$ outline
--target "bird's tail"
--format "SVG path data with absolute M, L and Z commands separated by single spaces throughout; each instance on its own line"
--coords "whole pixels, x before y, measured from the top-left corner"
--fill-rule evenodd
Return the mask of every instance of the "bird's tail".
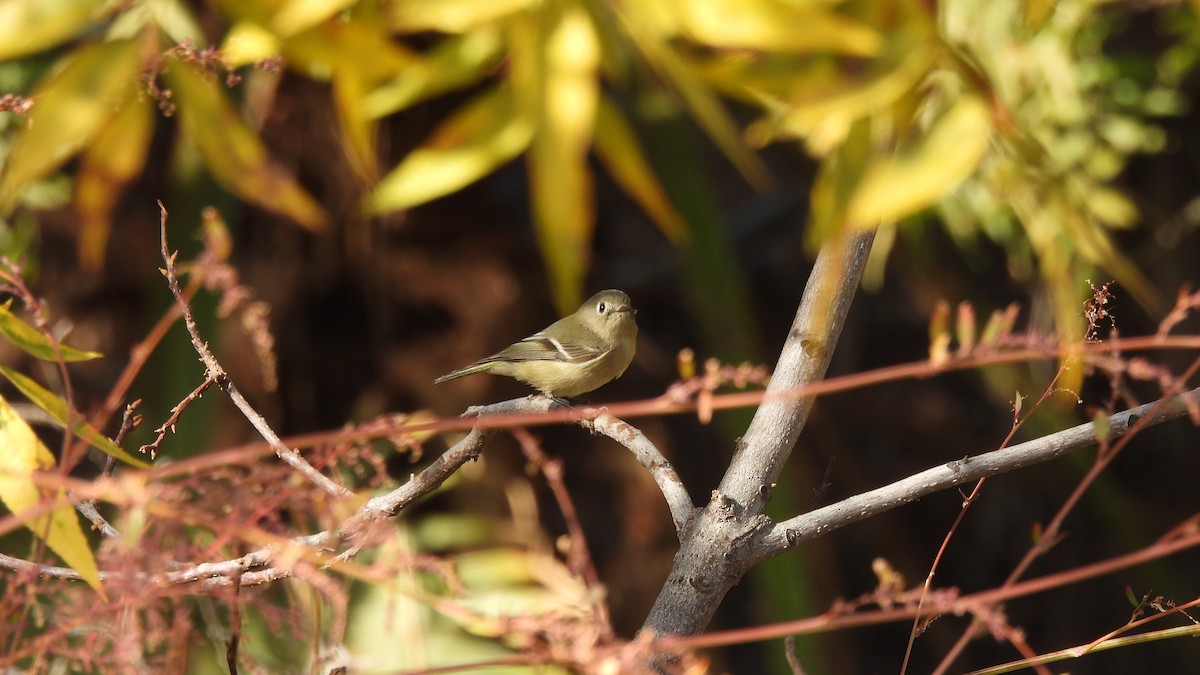
M 490 364 L 487 362 L 476 362 L 465 367 L 458 369 L 439 377 L 433 381 L 436 384 L 455 379 L 487 370 Z

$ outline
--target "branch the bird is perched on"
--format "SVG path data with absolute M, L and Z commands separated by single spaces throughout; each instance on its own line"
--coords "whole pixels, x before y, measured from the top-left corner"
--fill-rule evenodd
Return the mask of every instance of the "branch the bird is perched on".
M 496 353 L 436 379 L 438 383 L 476 373 L 485 372 L 512 377 L 533 387 L 549 397 L 557 399 L 578 396 L 596 389 L 623 374 L 631 362 L 636 348 L 637 328 L 634 309 L 628 295 L 620 290 L 611 289 L 597 293 L 582 304 L 576 312 L 555 322 L 543 330 L 523 339 Z

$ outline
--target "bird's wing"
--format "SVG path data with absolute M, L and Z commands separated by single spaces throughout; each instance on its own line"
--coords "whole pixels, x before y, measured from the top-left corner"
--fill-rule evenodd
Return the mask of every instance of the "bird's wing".
M 538 333 L 513 344 L 485 360 L 490 361 L 557 361 L 567 363 L 580 363 L 589 361 L 603 355 L 604 351 L 572 343 L 565 343 L 542 333 Z

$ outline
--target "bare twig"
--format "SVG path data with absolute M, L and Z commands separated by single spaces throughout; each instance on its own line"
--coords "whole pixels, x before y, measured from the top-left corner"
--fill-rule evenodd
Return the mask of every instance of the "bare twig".
M 116 537 L 120 534 L 98 511 L 95 499 L 89 499 L 76 504 L 76 509 L 91 522 L 93 527 L 107 537 Z M 135 412 L 140 403 L 140 399 L 126 406 L 119 429 L 114 441 L 118 446 L 122 444 L 127 435 L 141 423 L 142 417 Z M 116 458 L 109 455 L 101 476 L 111 476 L 115 468 Z
M 216 382 L 212 378 L 206 378 L 203 382 L 172 408 L 168 417 L 159 427 L 154 430 L 156 436 L 150 443 L 140 446 L 139 452 L 149 454 L 152 459 L 156 458 L 156 453 L 169 432 L 174 433 L 176 424 L 185 409 L 201 397 L 206 390 Z
M 206 379 L 216 382 L 259 433 L 271 446 L 278 457 L 298 471 L 319 487 L 331 495 L 345 497 L 353 495 L 348 489 L 339 485 L 315 469 L 296 451 L 285 446 L 260 413 L 255 410 L 238 390 L 201 337 L 187 301 L 180 287 L 175 267 L 176 254 L 170 252 L 167 239 L 167 211 L 160 200 L 160 216 L 161 252 L 166 266 L 164 270 L 170 289 L 181 309 L 194 348 L 200 356 L 206 368 Z

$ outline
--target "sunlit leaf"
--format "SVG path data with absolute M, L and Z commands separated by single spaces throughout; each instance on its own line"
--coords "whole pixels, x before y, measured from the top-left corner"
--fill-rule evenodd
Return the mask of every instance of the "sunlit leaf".
M 198 149 L 212 175 L 223 187 L 249 202 L 285 215 L 306 228 L 316 230 L 325 228 L 329 217 L 283 167 L 273 160 L 259 138 L 232 106 L 222 85 L 189 63 L 173 58 L 167 71 L 167 77 L 178 106 L 179 117 L 184 131 Z
M 92 22 L 106 1 L 102 0 L 0 0 L 0 62 L 45 50 L 79 34 Z
M 593 147 L 598 157 L 612 177 L 625 191 L 654 221 L 665 235 L 675 243 L 680 243 L 687 239 L 687 226 L 670 201 L 644 154 L 632 127 L 612 101 L 602 95 L 599 101 Z
M 271 27 L 276 34 L 283 36 L 287 36 L 312 27 L 336 15 L 343 10 L 354 4 L 358 0 L 287 0 L 276 11 L 271 22 Z
M 681 58 L 672 47 L 642 23 L 646 12 L 635 3 L 629 6 L 629 16 L 622 16 L 625 28 L 650 65 L 657 68 L 684 101 L 689 112 L 710 138 L 748 181 L 758 189 L 765 189 L 773 182 L 770 173 L 762 161 L 747 145 L 737 125 L 714 93 L 699 77 L 695 69 Z
M 328 80 L 340 72 L 352 72 L 365 81 L 380 82 L 392 77 L 418 60 L 411 52 L 389 36 L 378 23 L 360 20 L 326 22 L 288 37 L 282 41 L 281 50 L 286 62 L 292 68 L 318 80 Z
M 817 3 L 789 3 L 778 0 L 676 0 L 673 4 L 680 28 L 691 38 L 712 47 L 729 48 L 746 48 L 767 51 L 792 52 L 829 52 L 860 56 L 871 56 L 879 53 L 884 42 L 880 34 L 871 28 L 841 16 Z
M 79 217 L 80 236 L 78 244 L 82 266 L 88 271 L 98 272 L 103 264 L 111 223 L 111 214 L 126 185 L 140 174 L 145 161 L 154 126 L 154 104 L 149 98 L 132 97 L 110 121 L 93 142 L 84 150 L 75 185 L 74 207 Z
M 534 218 L 540 246 L 547 264 L 559 309 L 566 312 L 581 301 L 594 224 L 594 209 L 591 176 L 586 162 L 594 128 L 599 88 L 599 44 L 589 17 L 582 7 L 570 4 L 547 30 L 539 44 L 542 50 L 539 61 L 545 69 L 538 87 L 518 90 L 523 93 L 533 88 L 532 98 L 540 94 L 540 100 L 531 101 L 532 105 L 540 105 L 540 123 L 528 155 Z
M 250 21 L 238 21 L 229 29 L 221 46 L 222 57 L 230 67 L 238 67 L 264 60 L 279 54 L 282 41 L 278 36 L 257 23 Z
M 937 120 L 925 136 L 906 148 L 900 148 L 895 155 L 871 162 L 863 176 L 847 208 L 847 221 L 855 226 L 870 227 L 880 222 L 897 220 L 933 204 L 943 195 L 973 173 L 987 148 L 991 132 L 990 117 L 986 104 L 976 96 L 964 96 Z
M 4 398 L 0 396 L 0 446 L 5 449 L 0 454 L 0 499 L 14 515 L 21 518 L 23 513 L 38 507 L 44 499 L 52 499 L 56 504 L 49 512 L 24 519 L 23 524 L 42 540 L 103 597 L 104 592 L 100 582 L 99 571 L 75 511 L 62 489 L 44 496 L 32 479 L 33 472 L 53 470 L 55 463 L 54 457 L 28 425 Z
M 844 229 L 846 210 L 868 162 L 872 155 L 872 124 L 869 117 L 855 120 L 840 146 L 820 164 L 816 178 L 811 189 L 809 225 L 805 233 L 806 247 L 814 253 L 837 233 Z
M 474 85 L 495 68 L 503 55 L 500 31 L 493 26 L 484 26 L 459 36 L 449 36 L 429 53 L 404 68 L 391 80 L 366 96 L 360 104 L 364 115 L 371 118 L 379 118 L 402 110 L 419 102 L 440 94 Z
M 384 177 L 369 200 L 369 208 L 377 213 L 399 210 L 423 203 L 456 191 L 482 177 L 521 154 L 528 146 L 532 136 L 533 126 L 528 118 L 517 114 L 513 93 L 510 87 L 502 85 L 478 96 L 439 127 L 423 145 L 409 154 L 394 170 Z
M 65 402 L 28 377 L 6 366 L 0 365 L 0 374 L 6 378 L 32 403 L 42 410 L 61 427 L 65 428 L 67 419 L 67 406 Z M 150 466 L 147 462 L 128 453 L 84 421 L 78 412 L 71 415 L 73 433 L 99 450 L 133 466 L 145 468 Z
M 92 141 L 135 90 L 139 65 L 137 44 L 127 41 L 111 41 L 82 46 L 73 52 L 62 69 L 39 86 L 33 97 L 36 102 L 24 127 L 14 142 L 0 178 L 0 212 L 8 212 L 28 184 L 51 173 Z
M 364 183 L 374 183 L 378 178 L 379 171 L 376 159 L 376 140 L 377 122 L 364 114 L 361 101 L 366 89 L 366 85 L 356 72 L 341 72 L 333 80 L 333 88 L 334 100 L 338 110 L 338 119 L 350 163 Z
M 792 137 L 804 139 L 810 153 L 818 157 L 824 156 L 841 142 L 854 120 L 884 110 L 902 96 L 913 89 L 928 73 L 938 52 L 937 45 L 914 38 L 905 40 L 900 54 L 895 58 L 878 59 L 870 63 L 862 75 L 852 75 L 838 71 L 820 70 L 792 78 L 788 83 L 789 90 L 779 104 L 766 106 L 773 114 L 770 120 L 752 126 L 748 133 L 759 145 L 776 137 Z M 730 77 L 738 77 L 738 72 L 732 72 Z
M 22 350 L 40 360 L 54 362 L 60 358 L 65 362 L 77 362 L 98 358 L 103 355 L 96 352 L 76 349 L 60 343 L 57 351 L 46 336 L 16 316 L 9 310 L 13 302 L 11 298 L 0 305 L 0 335 Z
M 534 4 L 534 0 L 405 0 L 390 3 L 391 13 L 389 19 L 391 28 L 401 32 L 412 32 L 435 31 L 446 33 L 462 33 L 489 24 L 516 13 Z

